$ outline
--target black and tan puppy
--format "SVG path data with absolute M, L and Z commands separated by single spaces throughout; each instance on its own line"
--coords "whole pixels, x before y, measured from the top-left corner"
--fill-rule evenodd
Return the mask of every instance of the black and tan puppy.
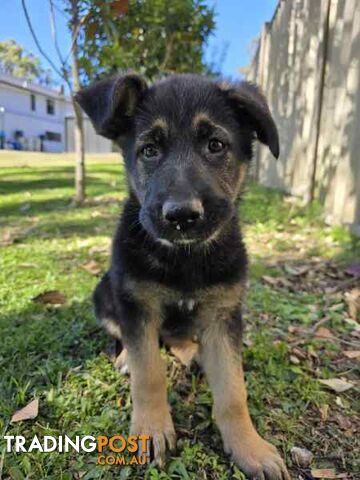
M 241 307 L 244 297 L 247 259 L 239 227 L 237 199 L 245 176 L 246 166 L 251 157 L 253 140 L 257 139 L 268 146 L 275 157 L 279 154 L 278 133 L 265 100 L 256 87 L 245 82 L 229 85 L 193 75 L 179 75 L 167 78 L 150 87 L 137 75 L 126 75 L 103 80 L 79 92 L 76 99 L 92 121 L 98 133 L 117 142 L 123 150 L 130 193 L 115 235 L 110 269 L 100 282 L 94 295 L 96 313 L 111 333 L 122 341 L 127 350 L 133 400 L 132 433 L 152 435 L 156 461 L 162 463 L 167 442 L 171 448 L 175 443 L 175 433 L 167 400 L 165 369 L 159 350 L 159 338 L 169 343 L 196 339 L 199 345 L 199 358 L 210 384 L 214 400 L 214 415 L 223 439 L 225 450 L 249 477 L 263 479 L 289 479 L 286 468 L 276 449 L 258 435 L 249 416 L 241 357 Z

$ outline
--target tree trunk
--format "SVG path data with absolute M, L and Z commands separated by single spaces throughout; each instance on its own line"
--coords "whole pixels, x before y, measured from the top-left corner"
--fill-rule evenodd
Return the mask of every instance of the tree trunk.
M 76 159 L 75 178 L 75 201 L 78 203 L 82 203 L 85 199 L 85 160 L 84 139 L 83 116 L 80 106 L 75 101 L 73 96 L 72 101 L 75 117 L 75 121 L 74 138 Z M 71 24 L 72 44 L 72 48 L 71 52 L 72 56 L 72 68 L 73 90 L 75 92 L 79 91 L 80 85 L 78 58 L 78 52 L 77 37 L 79 29 L 79 15 L 78 0 L 70 0 L 71 8 Z

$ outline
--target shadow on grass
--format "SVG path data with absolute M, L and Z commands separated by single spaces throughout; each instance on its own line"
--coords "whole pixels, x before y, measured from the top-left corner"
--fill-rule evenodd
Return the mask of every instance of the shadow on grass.
M 96 357 L 105 350 L 109 340 L 108 336 L 96 322 L 92 310 L 92 305 L 90 299 L 82 302 L 76 302 L 56 308 L 53 306 L 30 304 L 25 310 L 15 311 L 1 317 L 0 324 L 2 332 L 1 345 L 1 364 L 0 395 L 1 415 L 7 417 L 24 402 L 27 392 L 41 391 L 57 384 L 64 372 Z
M 0 194 L 17 194 L 23 192 L 29 192 L 33 193 L 39 190 L 46 189 L 51 189 L 74 188 L 74 178 L 69 176 L 70 177 L 58 178 L 53 177 L 33 180 L 25 179 L 27 180 L 12 180 L 0 181 Z M 106 191 L 105 187 L 109 187 L 109 181 L 100 180 L 96 177 L 96 173 L 87 175 L 87 182 L 92 188 L 100 186 Z M 122 183 L 124 178 L 119 174 L 117 177 L 113 176 L 115 180 Z
M 64 195 L 57 197 L 42 199 L 28 199 L 24 198 L 18 201 L 14 201 L 0 206 L 0 217 L 10 216 L 16 216 L 22 218 L 52 211 L 57 211 L 66 210 L 76 212 L 75 208 L 80 209 L 89 209 L 106 204 L 106 203 L 116 203 L 113 198 L 107 202 L 106 197 L 102 201 L 100 200 L 97 202 L 94 198 L 88 197 L 88 202 L 76 207 L 72 206 L 72 198 Z M 92 197 L 99 195 L 103 195 L 104 193 L 118 195 L 124 195 L 125 193 L 124 188 L 119 188 L 117 191 L 109 188 L 109 184 L 102 182 L 97 182 L 97 185 L 92 184 Z M 102 187 L 108 187 L 107 189 Z
M 1 169 L 1 178 L 12 177 L 18 176 L 21 178 L 27 177 L 31 177 L 48 176 L 53 177 L 54 174 L 61 175 L 71 175 L 73 179 L 75 169 L 75 165 L 71 166 L 55 167 L 51 169 L 44 167 L 39 167 L 29 168 L 28 166 L 20 167 L 4 167 L 4 169 Z M 122 178 L 124 177 L 124 171 L 119 163 L 119 166 L 109 165 L 89 165 L 86 170 L 88 172 L 92 174 L 99 174 L 103 173 L 108 174 L 112 174 L 115 176 Z

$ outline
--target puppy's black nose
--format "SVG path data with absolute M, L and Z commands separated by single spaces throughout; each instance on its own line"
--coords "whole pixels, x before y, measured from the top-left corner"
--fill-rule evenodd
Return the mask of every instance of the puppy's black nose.
M 188 201 L 182 202 L 169 200 L 165 202 L 162 208 L 162 214 L 164 219 L 176 226 L 178 225 L 182 227 L 189 227 L 199 221 L 203 216 L 204 211 L 201 201 L 196 199 Z

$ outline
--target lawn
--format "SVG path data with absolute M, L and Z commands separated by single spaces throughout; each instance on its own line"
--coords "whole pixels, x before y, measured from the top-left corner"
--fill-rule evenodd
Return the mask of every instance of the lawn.
M 116 372 L 112 363 L 112 342 L 96 323 L 92 312 L 91 293 L 101 273 L 108 267 L 110 242 L 126 192 L 123 167 L 113 156 L 88 160 L 88 201 L 82 206 L 73 205 L 73 168 L 71 156 L 49 156 L 45 154 L 1 153 L 0 162 L 0 428 L 2 435 L 23 435 L 27 438 L 48 435 L 104 435 L 127 434 L 131 408 L 128 377 Z M 325 226 L 319 205 L 308 209 L 279 193 L 249 184 L 240 207 L 245 237 L 251 255 L 250 280 L 245 314 L 244 357 L 251 413 L 260 432 L 275 443 L 286 459 L 294 478 L 312 479 L 310 468 L 300 468 L 293 460 L 290 452 L 293 446 L 309 449 L 313 454 L 312 469 L 331 469 L 326 475 L 345 474 L 339 478 L 360 479 L 359 462 L 359 394 L 355 382 L 358 377 L 360 333 L 354 319 L 355 267 L 360 261 L 360 243 L 342 228 Z M 96 465 L 96 453 L 6 453 L 1 442 L 0 479 L 163 479 L 243 479 L 242 474 L 222 452 L 220 436 L 211 419 L 211 395 L 202 373 L 194 366 L 185 369 L 169 352 L 164 352 L 168 361 L 169 395 L 178 436 L 177 451 L 170 456 L 163 472 L 154 467 Z M 11 414 L 34 399 L 39 399 L 39 415 L 34 419 L 10 424 Z M 48 290 L 64 294 L 65 303 L 54 305 L 33 300 Z M 347 382 L 349 389 L 338 393 L 319 380 L 336 378 Z

